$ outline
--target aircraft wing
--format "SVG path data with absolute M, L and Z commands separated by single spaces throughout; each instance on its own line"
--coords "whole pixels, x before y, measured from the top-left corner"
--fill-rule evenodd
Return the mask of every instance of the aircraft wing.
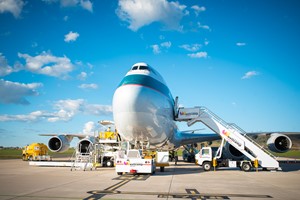
M 219 135 L 214 133 L 188 133 L 184 131 L 179 131 L 177 132 L 176 132 L 171 142 L 172 143 L 177 147 L 181 146 L 182 145 L 191 144 L 195 143 L 211 141 L 221 139 Z
M 83 139 L 92 135 L 80 134 L 38 134 L 41 136 L 57 136 L 62 135 L 68 138 L 73 139 L 71 138 L 76 137 L 80 139 Z
M 275 133 L 280 134 L 288 135 L 292 136 L 296 136 L 299 135 L 300 137 L 300 132 L 292 132 L 276 131 L 268 131 L 270 132 L 266 131 L 259 131 L 257 132 L 249 132 L 246 134 L 250 136 L 253 135 L 270 135 Z

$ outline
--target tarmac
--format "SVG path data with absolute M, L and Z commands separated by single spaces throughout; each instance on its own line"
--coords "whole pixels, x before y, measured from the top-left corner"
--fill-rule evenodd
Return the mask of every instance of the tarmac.
M 25 200 L 32 199 L 36 200 L 41 199 L 45 200 L 62 199 L 82 199 L 86 200 L 103 199 L 157 199 L 161 200 L 168 199 L 223 199 L 262 200 L 266 199 L 270 200 L 277 199 L 300 199 L 300 163 L 289 162 L 280 164 L 284 171 L 271 172 L 269 171 L 258 171 L 244 172 L 237 169 L 220 169 L 216 171 L 205 172 L 202 168 L 192 163 L 178 162 L 178 166 L 173 163 L 162 172 L 157 168 L 155 175 L 126 175 L 118 176 L 113 168 L 100 168 L 90 171 L 71 171 L 69 167 L 45 167 L 29 166 L 28 162 L 17 160 L 0 160 L 0 199 L 8 199 Z

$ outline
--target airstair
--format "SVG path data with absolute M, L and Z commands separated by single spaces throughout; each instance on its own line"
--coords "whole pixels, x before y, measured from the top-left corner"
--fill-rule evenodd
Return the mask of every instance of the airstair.
M 88 169 L 92 170 L 93 164 L 93 146 L 91 143 L 86 150 L 86 151 L 83 152 L 79 149 L 81 149 L 81 144 L 79 144 L 74 153 L 72 157 L 74 157 L 74 161 L 71 167 L 71 171 L 74 170 L 81 170 L 86 171 L 84 170 Z
M 232 124 L 226 122 L 211 111 L 205 107 L 196 107 L 192 108 L 179 108 L 177 117 L 176 121 L 186 121 L 188 126 L 191 126 L 197 122 L 201 122 L 209 128 L 216 133 L 220 135 L 220 137 L 226 141 L 242 153 L 252 161 L 258 160 L 259 165 L 263 168 L 274 170 L 281 170 L 279 163 L 273 155 L 253 140 L 248 136 L 247 137 L 246 132 L 236 125 Z

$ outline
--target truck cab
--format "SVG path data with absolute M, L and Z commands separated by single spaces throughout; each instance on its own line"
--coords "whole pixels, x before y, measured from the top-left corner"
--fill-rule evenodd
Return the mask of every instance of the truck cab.
M 209 171 L 211 169 L 212 155 L 212 148 L 210 147 L 203 147 L 195 156 L 195 160 L 196 164 L 197 164 L 203 167 L 205 171 Z

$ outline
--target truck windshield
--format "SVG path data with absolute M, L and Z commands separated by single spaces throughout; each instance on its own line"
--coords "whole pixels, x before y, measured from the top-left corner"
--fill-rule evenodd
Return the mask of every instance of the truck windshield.
M 203 149 L 202 151 L 202 155 L 209 155 L 209 149 Z

